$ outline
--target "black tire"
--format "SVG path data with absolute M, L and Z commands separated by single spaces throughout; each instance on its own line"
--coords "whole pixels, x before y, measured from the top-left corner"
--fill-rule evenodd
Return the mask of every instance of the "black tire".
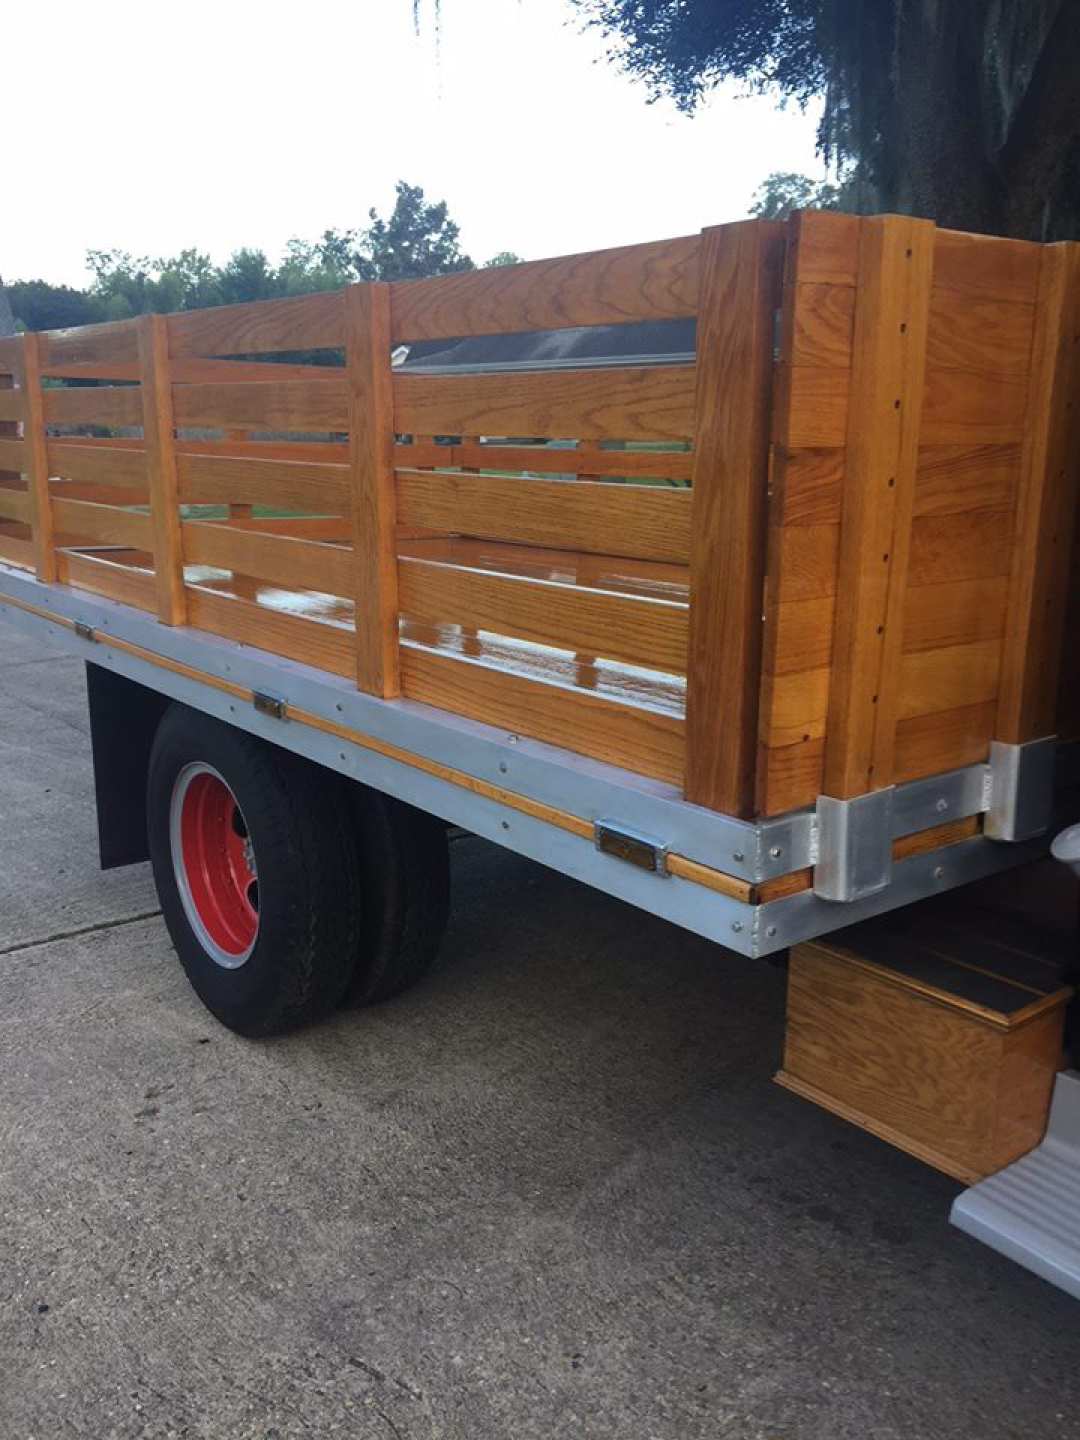
M 292 1029 L 320 1017 L 340 1002 L 352 978 L 359 943 L 361 902 L 355 826 L 344 788 L 332 773 L 182 705 L 173 705 L 162 718 L 151 753 L 147 791 L 147 818 L 150 854 L 163 914 L 174 945 L 190 981 L 203 1003 L 227 1027 L 246 1036 L 263 1036 Z M 212 767 L 236 799 L 257 864 L 257 931 L 250 953 L 233 968 L 226 968 L 213 957 L 189 919 L 173 859 L 170 807 L 181 775 L 200 765 Z
M 375 1004 L 400 994 L 423 978 L 436 961 L 449 913 L 449 858 L 445 823 L 392 797 L 357 784 L 350 787 L 360 867 L 360 935 L 354 976 L 345 1000 L 353 1006 Z

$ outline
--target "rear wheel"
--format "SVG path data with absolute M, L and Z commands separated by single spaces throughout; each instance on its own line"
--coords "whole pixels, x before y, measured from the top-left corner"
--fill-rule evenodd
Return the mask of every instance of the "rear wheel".
M 229 1028 L 251 1037 L 289 1029 L 323 1015 L 341 1001 L 354 974 L 361 935 L 361 895 L 355 823 L 344 787 L 331 773 L 184 706 L 172 706 L 162 719 L 152 748 L 147 791 L 147 820 L 152 866 L 166 924 L 190 982 L 211 1012 Z
M 352 785 L 349 790 L 359 855 L 361 899 L 360 931 L 356 968 L 345 1000 L 352 1005 L 373 1004 L 397 996 L 423 978 L 437 958 L 449 910 L 449 865 L 446 829 L 442 821 L 395 798 L 361 785 Z

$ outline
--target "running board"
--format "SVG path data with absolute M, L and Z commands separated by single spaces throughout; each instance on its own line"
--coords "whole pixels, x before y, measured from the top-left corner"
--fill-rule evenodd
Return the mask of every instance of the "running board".
M 1047 1130 L 1042 1143 L 1026 1155 L 963 1192 L 953 1204 L 950 1219 L 959 1228 L 1080 1300 L 1080 1071 L 1066 1071 L 1056 1077 Z

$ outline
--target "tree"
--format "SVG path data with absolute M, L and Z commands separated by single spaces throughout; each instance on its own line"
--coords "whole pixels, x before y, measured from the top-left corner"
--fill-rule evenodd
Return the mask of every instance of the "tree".
M 838 209 L 840 204 L 841 192 L 839 187 L 826 181 L 815 181 L 804 175 L 792 172 L 772 172 L 757 189 L 749 207 L 751 215 L 766 219 L 784 219 L 794 210 L 808 208 L 823 209 Z
M 427 203 L 422 188 L 399 181 L 396 187 L 396 202 L 390 216 L 384 221 L 373 208 L 369 213 L 370 226 L 358 236 L 358 246 L 353 262 L 359 279 L 391 281 L 418 278 L 475 269 L 474 262 L 460 249 L 458 224 L 449 219 L 446 202 Z
M 501 251 L 486 262 L 483 268 L 498 268 L 515 265 L 522 262 L 522 257 L 511 251 Z
M 689 113 L 720 81 L 734 79 L 801 103 L 825 96 L 820 142 L 825 155 L 837 162 L 862 208 L 910 211 L 954 227 L 1047 240 L 1080 234 L 1080 6 L 1077 0 L 920 0 L 595 0 L 573 0 L 587 22 L 608 37 L 614 62 L 647 85 L 653 97 L 668 96 Z

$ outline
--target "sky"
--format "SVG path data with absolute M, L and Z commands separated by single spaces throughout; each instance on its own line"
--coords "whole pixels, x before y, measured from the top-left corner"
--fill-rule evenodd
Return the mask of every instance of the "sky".
M 666 102 L 648 105 L 646 90 L 605 61 L 602 37 L 586 32 L 569 0 L 443 0 L 438 32 L 429 0 L 419 36 L 413 26 L 411 0 L 184 0 L 53 0 L 5 8 L 4 91 L 9 159 L 18 153 L 17 183 L 9 184 L 0 241 L 0 276 L 83 285 L 86 249 L 121 249 L 152 257 L 195 246 L 219 262 L 241 245 L 263 248 L 276 260 L 290 236 L 313 238 L 329 227 L 361 227 L 371 207 L 389 211 L 397 178 L 423 186 L 429 199 L 445 199 L 461 228 L 463 248 L 479 263 L 506 249 L 529 259 L 677 235 L 743 216 L 758 184 L 774 169 L 823 175 L 813 146 L 816 116 L 726 87 L 690 119 Z

